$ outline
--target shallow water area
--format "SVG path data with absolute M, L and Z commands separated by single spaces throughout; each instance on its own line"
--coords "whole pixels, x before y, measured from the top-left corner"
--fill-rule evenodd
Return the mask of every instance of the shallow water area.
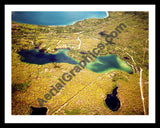
M 116 70 L 123 71 L 124 71 L 131 74 L 133 73 L 131 66 L 127 64 L 128 63 L 124 61 L 119 58 L 118 57 L 118 56 L 111 54 L 103 56 L 98 56 L 95 61 L 96 62 L 91 62 L 87 64 L 86 68 L 94 72 L 99 73 L 104 73 Z

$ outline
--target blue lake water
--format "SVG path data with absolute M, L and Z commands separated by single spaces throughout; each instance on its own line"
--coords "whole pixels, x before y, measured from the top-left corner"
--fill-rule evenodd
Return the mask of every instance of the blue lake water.
M 63 49 L 59 50 L 55 53 L 53 54 L 49 54 L 42 52 L 38 51 L 40 50 L 34 49 L 33 50 L 29 50 L 23 51 L 18 52 L 18 53 L 21 57 L 21 61 L 24 62 L 32 64 L 36 64 L 41 65 L 53 62 L 62 63 L 76 64 L 79 62 L 75 60 L 74 59 L 68 56 L 66 52 L 69 50 L 67 49 Z
M 78 21 L 90 18 L 103 18 L 107 17 L 107 13 L 104 11 L 13 11 L 12 14 L 12 21 L 18 22 L 21 23 L 33 24 L 40 25 L 69 25 L 73 24 Z
M 21 61 L 26 63 L 35 64 L 41 65 L 54 62 L 59 63 L 67 63 L 75 65 L 79 65 L 79 62 L 71 57 L 67 55 L 67 51 L 69 51 L 69 49 L 59 49 L 56 53 L 52 54 L 45 53 L 40 51 L 36 49 L 33 50 L 21 51 L 17 53 L 21 56 Z M 111 54 L 104 56 L 98 56 L 94 62 L 91 62 L 87 63 L 86 68 L 93 72 L 100 73 L 104 73 L 113 71 L 117 70 L 124 71 L 131 74 L 133 73 L 131 66 L 127 64 L 128 63 L 124 61 L 119 58 L 118 57 L 118 56 Z

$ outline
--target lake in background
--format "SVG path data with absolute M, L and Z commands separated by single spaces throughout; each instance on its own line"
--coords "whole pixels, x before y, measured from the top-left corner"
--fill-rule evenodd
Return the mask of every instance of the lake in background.
M 108 14 L 104 11 L 13 11 L 12 14 L 12 21 L 19 22 L 19 23 L 23 23 L 39 25 L 70 25 L 75 23 L 75 22 L 90 18 L 103 18 L 107 17 Z

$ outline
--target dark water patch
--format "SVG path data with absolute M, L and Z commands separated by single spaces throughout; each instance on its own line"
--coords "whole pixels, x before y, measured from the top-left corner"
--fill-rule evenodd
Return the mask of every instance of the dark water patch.
M 116 95 L 117 95 L 117 91 L 118 87 L 117 86 L 114 90 L 113 88 L 112 94 L 107 94 L 107 98 L 105 100 L 106 105 L 110 108 L 108 109 L 111 109 L 113 111 L 117 111 L 120 107 L 120 101 Z
M 118 87 L 115 87 L 112 92 L 112 95 L 115 96 L 117 95 L 117 91 Z
M 106 31 L 102 31 L 98 33 L 98 34 L 102 36 L 106 36 Z
M 149 65 L 147 64 L 145 65 L 144 66 L 148 69 L 149 69 Z
M 125 57 L 123 58 L 129 60 L 129 58 L 127 57 Z
M 30 115 L 46 115 L 47 109 L 48 108 L 44 107 L 39 108 L 33 107 L 31 105 L 30 109 L 31 107 L 32 111 Z
M 37 46 L 33 48 L 38 49 L 40 48 Z
M 32 64 L 36 64 L 41 65 L 53 62 L 62 63 L 77 64 L 78 62 L 72 58 L 67 55 L 66 52 L 67 51 L 68 51 L 67 49 L 59 50 L 54 54 L 51 54 L 45 53 L 36 49 L 33 50 L 21 51 L 17 53 L 21 56 L 21 61 L 24 62 Z
M 88 54 L 85 52 L 80 52 L 80 54 Z
M 45 52 L 47 50 L 43 48 L 38 50 L 40 51 L 38 52 Z

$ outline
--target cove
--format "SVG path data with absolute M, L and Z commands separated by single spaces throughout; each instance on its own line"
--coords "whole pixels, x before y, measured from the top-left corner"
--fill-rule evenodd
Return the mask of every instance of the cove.
M 34 49 L 32 50 L 21 51 L 17 53 L 21 56 L 21 61 L 27 63 L 41 65 L 54 62 L 59 63 L 67 63 L 75 65 L 78 65 L 79 63 L 78 61 L 67 55 L 67 51 L 69 51 L 69 49 L 61 49 L 57 50 L 57 52 L 53 54 L 49 54 L 47 53 L 41 52 L 37 49 Z M 131 74 L 133 73 L 131 66 L 126 62 L 122 60 L 117 56 L 112 54 L 108 54 L 110 55 L 100 56 L 96 57 L 96 61 L 87 63 L 86 68 L 93 72 L 100 73 L 105 73 L 117 70 L 122 71 L 124 71 Z
M 20 23 L 24 23 L 38 25 L 69 25 L 73 24 L 78 21 L 84 20 L 90 18 L 103 18 L 107 17 L 107 13 L 104 11 L 13 11 L 12 14 L 12 21 L 18 22 Z

